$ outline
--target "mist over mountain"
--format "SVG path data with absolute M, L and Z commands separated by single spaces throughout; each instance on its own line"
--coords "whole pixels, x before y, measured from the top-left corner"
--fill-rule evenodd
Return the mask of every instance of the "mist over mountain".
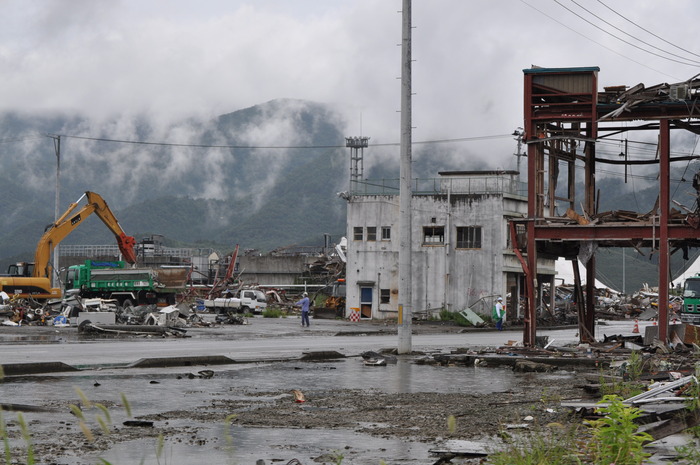
M 210 120 L 158 121 L 144 117 L 116 117 L 100 121 L 67 114 L 41 115 L 13 113 L 0 114 L 0 158 L 4 168 L 0 174 L 0 268 L 13 261 L 32 259 L 37 241 L 54 218 L 56 184 L 57 150 L 60 155 L 60 214 L 73 202 L 77 201 L 86 190 L 97 192 L 107 201 L 125 231 L 139 239 L 155 234 L 163 235 L 167 245 L 200 245 L 232 250 L 235 244 L 264 251 L 291 245 L 322 245 L 326 233 L 335 241 L 346 234 L 345 217 L 346 203 L 336 194 L 349 188 L 349 150 L 345 146 L 346 121 L 330 106 L 301 100 L 279 99 L 226 114 Z M 478 169 L 483 165 L 456 148 L 417 150 L 415 156 L 416 176 L 430 177 L 445 169 Z M 398 177 L 399 145 L 366 149 L 366 177 Z M 94 214 L 64 240 L 63 244 L 111 244 L 115 239 Z
M 99 193 L 112 208 L 126 233 L 141 239 L 156 234 L 164 236 L 166 245 L 212 247 L 227 253 L 237 245 L 263 252 L 292 245 L 321 245 L 327 233 L 334 242 L 346 234 L 346 202 L 336 194 L 348 189 L 350 152 L 345 146 L 345 136 L 356 136 L 333 106 L 298 100 L 280 99 L 218 116 L 209 120 L 194 119 L 166 122 L 145 117 L 118 117 L 100 120 L 65 114 L 40 115 L 13 113 L 0 114 L 0 158 L 3 168 L 0 174 L 0 269 L 17 260 L 32 260 L 37 241 L 54 218 L 58 142 L 60 137 L 60 214 L 87 190 Z M 653 168 L 631 172 L 602 170 L 597 180 L 600 212 L 611 210 L 651 211 L 658 195 L 658 182 Z M 502 154 L 474 153 L 468 144 L 435 144 L 416 144 L 413 149 L 413 178 L 437 177 L 439 171 L 516 169 L 516 156 L 510 166 L 492 166 L 489 159 L 503 159 Z M 629 290 L 657 279 L 655 254 L 630 256 L 626 273 L 621 270 L 620 250 L 599 250 L 599 273 L 606 284 L 621 289 L 623 274 Z M 399 144 L 376 144 L 371 141 L 364 153 L 364 179 L 398 178 L 400 157 Z M 671 184 L 672 198 L 688 208 L 694 208 L 695 194 L 691 180 L 700 165 L 673 166 Z M 63 244 L 111 244 L 115 239 L 94 214 L 64 240 Z M 676 255 L 671 263 L 678 270 L 686 263 Z M 578 175 L 577 196 L 579 204 L 583 197 Z

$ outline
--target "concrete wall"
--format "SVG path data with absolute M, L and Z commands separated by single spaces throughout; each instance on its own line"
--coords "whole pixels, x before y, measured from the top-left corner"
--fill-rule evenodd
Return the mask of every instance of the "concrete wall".
M 475 304 L 489 312 L 497 295 L 505 296 L 522 271 L 520 263 L 508 245 L 509 230 L 508 219 L 523 216 L 527 210 L 527 202 L 521 197 L 500 193 L 465 195 L 414 195 L 412 202 L 412 305 L 414 313 L 435 314 L 444 308 L 453 311 L 460 311 Z M 348 243 L 347 282 L 347 308 L 362 308 L 362 316 L 381 319 L 398 316 L 398 299 L 399 197 L 391 195 L 362 195 L 352 197 L 348 203 L 347 232 Z M 481 249 L 456 248 L 456 235 L 457 227 L 481 226 Z M 444 227 L 444 242 L 439 244 L 427 244 L 423 242 L 425 227 Z M 554 272 L 553 260 L 542 260 L 541 273 Z M 367 227 L 377 227 L 377 241 L 367 241 Z M 391 240 L 381 240 L 381 226 L 390 226 Z M 363 227 L 363 240 L 354 240 L 354 227 Z M 389 302 L 380 302 L 381 288 L 389 291 Z M 372 293 L 372 302 L 363 302 L 367 296 Z
M 308 265 L 318 259 L 316 257 L 305 256 L 299 255 L 284 255 L 280 256 L 264 255 L 256 255 L 252 256 L 238 256 L 239 271 L 242 272 L 241 279 L 246 283 L 275 286 L 295 284 L 305 271 L 308 270 Z

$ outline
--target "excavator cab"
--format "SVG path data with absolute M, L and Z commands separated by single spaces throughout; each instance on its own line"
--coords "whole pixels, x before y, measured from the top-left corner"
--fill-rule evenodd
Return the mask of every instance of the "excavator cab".
M 14 277 L 33 277 L 34 263 L 24 262 L 19 262 L 15 264 L 9 265 L 8 270 L 8 275 Z

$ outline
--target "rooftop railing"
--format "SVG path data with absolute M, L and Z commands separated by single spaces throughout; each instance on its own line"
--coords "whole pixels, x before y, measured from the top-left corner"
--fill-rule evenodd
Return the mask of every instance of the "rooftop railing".
M 527 184 L 519 181 L 517 176 L 506 175 L 502 176 L 457 177 L 417 178 L 412 180 L 412 191 L 414 195 L 429 195 L 450 194 L 454 195 L 495 194 L 501 195 L 506 194 L 517 195 L 527 197 Z M 367 180 L 351 182 L 350 195 L 398 195 L 400 179 L 369 179 Z

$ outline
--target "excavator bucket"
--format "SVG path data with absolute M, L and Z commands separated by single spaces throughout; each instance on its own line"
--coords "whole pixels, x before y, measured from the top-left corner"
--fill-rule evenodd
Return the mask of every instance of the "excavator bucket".
M 117 237 L 117 241 L 119 248 L 124 260 L 130 264 L 136 263 L 136 254 L 134 250 L 135 244 L 136 246 L 136 241 L 134 237 L 122 233 Z

